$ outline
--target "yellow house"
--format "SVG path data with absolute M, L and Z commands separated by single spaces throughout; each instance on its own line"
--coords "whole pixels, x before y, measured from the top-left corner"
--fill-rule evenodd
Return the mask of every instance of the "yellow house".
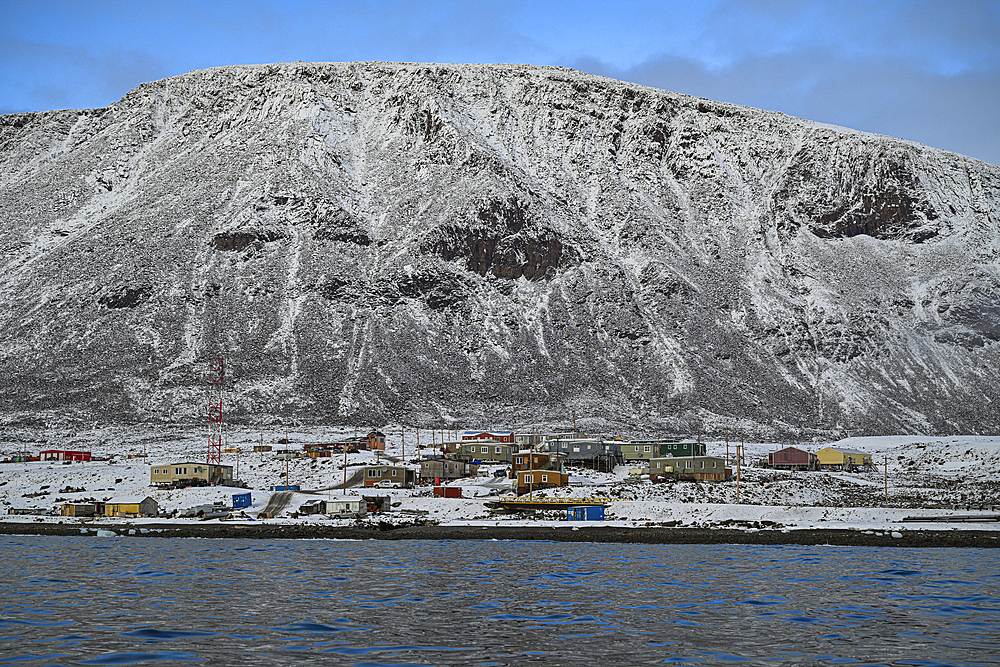
M 862 451 L 853 449 L 838 447 L 828 447 L 818 451 L 816 454 L 818 462 L 821 468 L 843 468 L 853 466 L 864 467 L 872 464 L 872 455 Z
M 125 497 L 113 498 L 105 503 L 105 516 L 140 516 L 144 515 L 151 516 L 157 514 L 158 510 L 157 502 L 149 497 L 130 496 L 132 497 Z

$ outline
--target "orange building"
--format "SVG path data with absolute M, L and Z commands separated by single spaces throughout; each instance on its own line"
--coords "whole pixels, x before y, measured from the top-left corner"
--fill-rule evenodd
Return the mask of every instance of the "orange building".
M 366 445 L 368 450 L 380 450 L 384 451 L 386 448 L 386 438 L 385 434 L 376 430 L 368 433 L 366 440 Z

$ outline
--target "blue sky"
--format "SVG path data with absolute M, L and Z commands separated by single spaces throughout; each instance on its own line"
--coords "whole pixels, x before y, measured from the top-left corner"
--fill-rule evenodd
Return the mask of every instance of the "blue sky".
M 0 113 L 107 106 L 140 83 L 203 68 L 235 64 L 302 61 L 509 62 L 563 66 L 677 92 L 778 111 L 795 116 L 913 140 L 1000 164 L 1000 0 L 852 0 L 833 2 L 779 0 L 597 1 L 448 0 L 326 1 L 175 1 L 0 0 Z

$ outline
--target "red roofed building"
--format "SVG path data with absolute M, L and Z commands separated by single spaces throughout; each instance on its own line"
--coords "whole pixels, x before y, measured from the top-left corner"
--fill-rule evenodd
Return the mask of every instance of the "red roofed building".
M 92 461 L 92 456 L 91 452 L 85 451 L 57 450 L 44 450 L 40 452 L 40 459 L 43 461 Z
M 462 435 L 462 440 L 482 440 L 493 441 L 498 443 L 513 444 L 513 432 L 509 431 L 465 431 Z

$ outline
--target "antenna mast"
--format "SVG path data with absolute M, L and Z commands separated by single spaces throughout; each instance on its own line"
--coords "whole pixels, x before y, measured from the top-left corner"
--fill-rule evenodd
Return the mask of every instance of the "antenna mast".
M 209 361 L 209 377 L 210 391 L 208 411 L 209 424 L 210 428 L 207 458 L 207 463 L 221 464 L 221 460 L 223 433 L 223 401 L 224 379 L 224 361 L 222 356 Z

